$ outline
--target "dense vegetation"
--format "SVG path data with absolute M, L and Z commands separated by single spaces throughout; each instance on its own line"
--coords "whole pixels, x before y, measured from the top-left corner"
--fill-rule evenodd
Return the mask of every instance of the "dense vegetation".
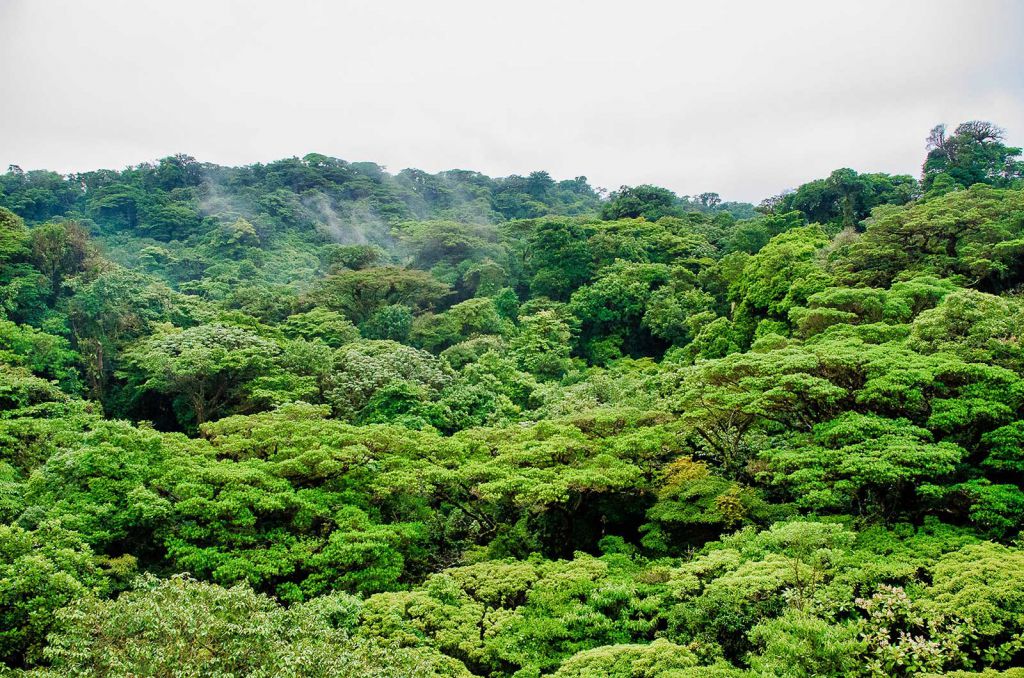
M 993 124 L 973 122 L 932 131 L 921 179 L 842 170 L 754 206 L 637 185 L 603 195 L 581 178 L 555 182 L 545 171 L 497 180 L 469 171 L 385 173 L 379 166 L 313 155 L 240 168 L 218 167 L 181 155 L 123 170 L 67 175 L 13 168 L 0 177 L 0 657 L 11 671 L 28 675 L 409 676 L 795 676 L 1016 675 L 1024 661 L 1024 298 L 1024 165 Z

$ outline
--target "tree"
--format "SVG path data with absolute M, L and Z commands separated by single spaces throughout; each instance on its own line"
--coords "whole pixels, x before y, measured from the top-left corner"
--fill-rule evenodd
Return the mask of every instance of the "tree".
M 20 217 L 36 223 L 43 222 L 62 215 L 74 206 L 82 195 L 82 186 L 70 181 L 58 173 L 42 170 L 31 170 L 26 172 L 16 165 L 10 165 L 6 174 L 0 175 L 0 201 L 5 207 Z
M 29 532 L 17 526 L 0 525 L 0 658 L 9 665 L 20 666 L 42 663 L 46 637 L 53 627 L 55 612 L 63 606 L 103 590 L 103 581 L 88 546 L 74 533 L 62 528 L 59 523 L 49 522 Z
M 69 342 L 65 338 L 38 330 L 28 325 L 20 325 L 0 319 L 0 360 L 13 365 L 22 365 L 30 369 L 33 374 L 52 380 L 58 381 L 62 390 L 68 393 L 77 393 L 81 385 L 79 375 L 75 365 L 79 358 L 78 354 L 71 350 Z
M 839 249 L 834 258 L 834 269 L 847 283 L 886 287 L 902 272 L 955 278 L 963 284 L 989 292 L 997 292 L 1021 282 L 1021 258 L 1024 251 L 1024 225 L 1017 216 L 1024 205 L 1024 191 L 999 190 L 981 184 L 965 191 L 956 191 L 928 201 L 903 207 L 887 207 L 878 211 L 862 237 Z
M 377 393 L 390 385 L 407 383 L 420 387 L 424 401 L 437 394 L 451 378 L 443 363 L 429 353 L 391 341 L 364 340 L 345 345 L 335 353 L 334 368 L 326 383 L 326 398 L 338 416 L 350 420 L 355 419 Z
M 945 442 L 933 443 L 931 434 L 927 430 L 911 425 L 907 420 L 894 420 L 849 412 L 833 420 L 816 426 L 814 432 L 814 445 L 782 450 L 771 450 L 764 455 L 775 475 L 776 482 L 789 488 L 797 503 L 821 511 L 832 510 L 889 516 L 914 506 L 914 498 L 907 494 L 924 484 L 941 484 L 945 476 L 951 475 L 966 452 L 956 444 Z
M 87 193 L 88 214 L 99 223 L 113 230 L 133 230 L 138 227 L 140 214 L 145 208 L 149 201 L 142 187 L 116 181 L 96 187 Z
M 775 317 L 785 317 L 790 308 L 803 304 L 807 297 L 825 287 L 829 277 L 820 264 L 817 253 L 829 240 L 819 226 L 812 225 L 789 230 L 775 237 L 745 264 L 741 277 L 730 289 L 730 294 L 753 311 Z
M 664 639 L 657 639 L 650 644 L 642 645 L 633 645 L 629 644 L 606 646 L 580 652 L 566 660 L 553 675 L 558 678 L 585 678 L 598 675 L 611 676 L 639 676 L 671 674 L 697 665 L 698 660 L 690 650 L 683 646 L 672 643 Z
M 64 279 L 81 271 L 90 257 L 94 256 L 87 234 L 83 227 L 75 222 L 50 222 L 32 229 L 30 233 L 31 261 L 48 279 L 51 297 L 56 297 L 61 291 L 61 286 Z
M 763 426 L 790 427 L 797 430 L 810 428 L 818 418 L 840 409 L 849 392 L 831 380 L 826 362 L 817 355 L 794 348 L 783 347 L 773 351 L 729 355 L 721 359 L 698 363 L 682 370 L 680 383 L 673 405 L 692 434 L 701 457 L 713 460 L 727 478 L 741 477 L 754 451 L 751 440 Z
M 621 352 L 633 356 L 645 354 L 658 343 L 641 323 L 653 294 L 670 281 L 671 270 L 668 266 L 659 264 L 637 264 L 621 261 L 603 269 L 594 282 L 573 292 L 568 308 L 581 322 L 580 340 L 583 354 L 597 364 L 619 356 Z
M 461 439 L 486 444 L 492 453 L 463 463 L 459 471 L 464 483 L 479 500 L 498 508 L 514 506 L 518 514 L 535 515 L 536 529 L 547 554 L 563 557 L 570 555 L 573 549 L 592 546 L 599 528 L 584 517 L 601 513 L 604 506 L 618 503 L 620 497 L 639 497 L 646 488 L 645 465 L 657 463 L 644 457 L 649 448 L 635 439 L 632 446 L 589 438 L 576 426 L 541 423 L 521 430 L 513 435 L 499 428 L 463 432 Z M 635 503 L 622 511 L 631 517 L 643 507 Z M 659 444 L 652 453 L 656 456 L 667 454 L 665 447 Z M 507 524 L 510 528 L 517 520 L 509 520 Z M 663 443 L 660 435 L 652 439 Z
M 1024 552 L 989 542 L 968 546 L 945 555 L 934 565 L 930 595 L 939 609 L 954 611 L 973 622 L 974 637 L 962 640 L 962 648 L 972 657 L 980 659 L 984 665 L 1006 666 L 1021 654 L 1020 639 L 1022 631 L 1022 603 L 1020 594 L 1024 569 Z
M 306 676 L 361 675 L 370 678 L 421 673 L 461 678 L 470 676 L 459 663 L 424 649 L 386 647 L 368 639 L 354 640 L 351 634 L 359 606 L 357 599 L 338 594 L 312 605 L 283 609 L 271 599 L 242 586 L 226 589 L 181 576 L 163 581 L 150 577 L 141 581 L 137 588 L 112 601 L 85 597 L 60 613 L 54 638 L 46 656 L 57 671 L 83 676 L 188 674 Z
M 648 523 L 641 528 L 645 534 L 642 543 L 656 552 L 670 553 L 689 545 L 701 544 L 721 534 L 723 530 L 735 528 L 763 516 L 765 505 L 755 492 L 721 476 L 713 474 L 708 465 L 685 456 L 669 462 L 661 470 L 661 483 L 657 493 L 657 500 L 647 511 Z
M 952 134 L 947 134 L 945 125 L 939 125 L 932 129 L 928 138 L 928 153 L 922 170 L 924 191 L 930 192 L 940 187 L 940 179 L 948 177 L 949 182 L 962 188 L 968 188 L 979 182 L 999 187 L 1010 186 L 1013 181 L 1024 176 L 1024 161 L 1020 161 L 1021 149 L 1003 145 L 1004 131 L 991 123 L 983 121 L 968 121 L 957 126 Z
M 223 223 L 215 230 L 210 233 L 209 246 L 219 256 L 225 258 L 242 258 L 250 251 L 260 247 L 260 238 L 253 224 L 241 217 L 230 223 Z
M 697 201 L 704 207 L 708 209 L 713 209 L 717 207 L 722 203 L 721 198 L 718 193 L 712 192 L 704 192 L 696 196 Z
M 715 300 L 713 296 L 693 286 L 690 280 L 679 280 L 675 274 L 675 284 L 670 284 L 660 288 L 652 294 L 643 317 L 642 324 L 649 329 L 652 335 L 678 346 L 685 346 L 693 337 L 693 324 L 689 321 L 698 315 L 711 312 L 715 305 Z
M 618 554 L 597 558 L 578 552 L 572 561 L 529 561 L 493 560 L 451 569 L 432 576 L 414 591 L 378 594 L 367 600 L 361 620 L 366 633 L 408 644 L 433 646 L 461 660 L 477 674 L 517 671 L 535 675 L 554 671 L 564 662 L 570 663 L 569 675 L 596 675 L 584 672 L 589 668 L 604 669 L 619 662 L 643 666 L 649 660 L 664 668 L 697 663 L 690 651 L 666 641 L 649 647 L 627 646 L 633 643 L 649 643 L 657 626 L 658 606 L 666 602 L 661 585 L 644 580 L 644 573 L 656 577 L 655 571 Z
M 802 213 L 795 211 L 774 213 L 738 222 L 731 231 L 725 244 L 726 250 L 732 252 L 745 252 L 751 254 L 755 254 L 767 244 L 769 240 L 779 234 L 805 224 L 806 219 Z
M 346 268 L 354 270 L 359 270 L 382 264 L 387 258 L 387 253 L 377 245 L 342 245 L 333 243 L 324 247 L 322 257 L 329 268 Z
M 511 331 L 511 324 L 500 316 L 497 308 L 492 298 L 482 297 L 467 300 L 453 306 L 443 313 L 437 314 L 426 313 L 415 320 L 412 324 L 410 340 L 413 344 L 432 351 L 439 351 L 457 343 L 462 339 L 489 334 L 503 334 Z
M 172 203 L 163 205 L 153 205 L 145 210 L 139 229 L 154 238 L 165 241 L 176 240 L 183 240 L 200 231 L 202 218 L 194 206 L 177 203 Z
M 440 264 L 454 266 L 467 261 L 478 260 L 488 257 L 500 258 L 500 248 L 497 244 L 498 232 L 493 226 L 467 224 L 448 221 L 415 222 L 404 227 L 401 236 L 403 241 L 412 252 L 414 267 L 424 270 L 428 270 Z
M 360 331 L 363 337 L 368 339 L 387 340 L 402 342 L 408 340 L 413 324 L 413 312 L 407 306 L 396 304 L 383 307 L 377 310 L 368 320 L 361 324 Z
M 581 177 L 559 181 L 542 171 L 496 179 L 471 171 L 401 171 L 319 155 L 225 168 L 179 156 L 125 168 L 68 175 L 12 169 L 0 177 L 0 658 L 6 672 L 47 675 L 637 676 L 843 675 L 896 676 L 1012 668 L 1024 660 L 1021 527 L 1024 523 L 1024 181 L 998 129 L 974 123 L 934 134 L 924 192 L 912 178 L 842 169 L 765 202 L 759 213 L 711 193 L 681 197 L 654 186 L 625 187 L 606 201 Z
M 571 332 L 567 324 L 552 310 L 546 310 L 520 319 L 519 332 L 512 338 L 511 347 L 514 355 L 525 370 L 540 377 L 557 378 L 563 375 L 569 368 L 569 363 Z
M 141 341 L 126 351 L 121 375 L 128 379 L 135 393 L 155 392 L 170 396 L 173 400 L 179 421 L 199 425 L 240 404 L 243 399 L 246 382 L 269 369 L 280 350 L 277 345 L 245 329 L 219 324 L 209 324 L 186 329 L 170 328 Z
M 330 310 L 341 312 L 353 322 L 359 324 L 369 319 L 374 312 L 385 306 L 399 304 L 418 310 L 430 309 L 448 293 L 448 286 L 423 271 L 393 267 L 379 267 L 353 271 L 342 271 L 328 276 L 317 283 L 309 295 L 314 302 Z
M 955 291 L 945 295 L 935 308 L 925 310 L 914 320 L 909 341 L 911 346 L 923 353 L 950 352 L 972 362 L 991 363 L 1019 372 L 1024 371 L 1024 349 L 1021 345 L 1020 327 L 1024 327 L 1024 305 L 1012 298 L 995 296 L 967 289 Z
M 918 182 L 908 175 L 860 174 L 848 168 L 834 170 L 827 179 L 821 179 L 803 184 L 794 191 L 784 193 L 763 204 L 765 211 L 775 215 L 794 210 L 799 211 L 810 223 L 831 224 L 838 228 L 858 228 L 861 221 L 870 216 L 873 209 L 881 205 L 900 205 L 908 203 L 919 196 Z
M 342 469 L 366 454 L 357 447 L 333 454 L 321 450 L 318 466 L 308 467 L 309 457 L 294 459 L 223 461 L 196 469 L 172 468 L 157 480 L 154 490 L 160 495 L 179 497 L 157 535 L 174 570 L 186 571 L 225 586 L 243 582 L 294 603 L 336 590 L 370 593 L 397 588 L 425 536 L 420 524 L 394 521 L 384 525 L 373 520 L 365 510 L 347 503 Z M 306 492 L 303 485 L 319 486 Z
M 203 166 L 193 157 L 186 154 L 177 154 L 160 159 L 154 173 L 157 183 L 163 190 L 167 191 L 200 184 L 203 179 Z
M 25 257 L 29 251 L 29 232 L 22 219 L 9 210 L 0 206 L 0 262 L 6 263 L 17 261 Z
M 591 227 L 572 221 L 547 219 L 539 222 L 528 236 L 525 266 L 531 277 L 530 288 L 535 296 L 546 296 L 558 301 L 567 300 L 572 292 L 590 279 L 593 272 L 593 259 L 586 240 L 594 233 Z
M 175 302 L 180 302 L 169 289 L 135 272 L 115 266 L 100 273 L 86 284 L 77 286 L 68 304 L 68 317 L 77 346 L 83 357 L 86 375 L 92 397 L 101 398 L 106 397 L 109 379 L 116 371 L 119 354 L 128 343 L 148 334 L 156 322 L 163 320 L 184 320 L 187 313 L 182 313 Z
M 898 676 L 916 676 L 925 671 L 945 673 L 945 669 L 964 665 L 966 658 L 962 647 L 967 639 L 976 633 L 971 620 L 958 618 L 954 609 L 948 613 L 938 608 L 913 600 L 902 587 L 883 585 L 869 598 L 858 598 L 855 603 L 867 616 L 859 622 L 860 634 L 866 645 L 866 669 L 873 675 Z
M 640 185 L 635 187 L 623 186 L 617 191 L 612 193 L 600 212 L 602 219 L 609 220 L 643 217 L 649 221 L 656 221 L 665 216 L 679 216 L 683 211 L 680 206 L 678 197 L 668 189 L 651 185 Z
M 829 621 L 798 610 L 790 610 L 781 617 L 760 623 L 752 628 L 749 635 L 751 640 L 758 648 L 751 656 L 750 661 L 753 670 L 762 675 L 781 675 L 798 677 L 855 675 L 862 666 L 865 643 L 857 637 L 857 626 L 850 624 L 834 624 Z
M 0 376 L 4 377 L 0 383 L 0 412 L 21 409 L 48 402 L 58 402 L 66 400 L 67 396 L 52 382 L 32 375 L 30 371 L 21 367 L 12 367 L 0 362 Z
M 818 598 L 837 574 L 838 567 L 854 542 L 854 534 L 839 524 L 808 520 L 775 523 L 763 532 L 750 527 L 727 536 L 676 568 L 676 576 L 686 583 L 678 589 L 675 605 L 667 611 L 667 638 L 691 638 L 718 648 L 733 662 L 748 658 L 762 638 L 750 630 L 795 609 L 809 612 Z
M 309 311 L 288 316 L 283 325 L 283 329 L 287 336 L 311 341 L 318 340 L 333 348 L 337 348 L 360 338 L 359 330 L 340 313 L 319 307 L 315 307 Z

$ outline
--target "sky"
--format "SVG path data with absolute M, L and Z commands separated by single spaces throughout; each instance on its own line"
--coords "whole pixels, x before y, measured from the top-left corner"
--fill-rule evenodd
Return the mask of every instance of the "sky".
M 1005 128 L 1009 142 L 1024 144 L 1024 3 L 1017 0 L 687 1 L 372 1 L 0 0 L 0 165 L 68 172 L 133 165 L 181 152 L 207 162 L 236 166 L 317 152 L 351 161 L 375 161 L 394 173 L 411 166 L 433 172 L 457 167 L 500 177 L 543 169 L 559 179 L 585 175 L 599 187 L 654 183 L 686 195 L 715 190 L 726 200 L 756 201 L 842 168 L 918 175 L 928 132 L 935 124 L 985 118 Z

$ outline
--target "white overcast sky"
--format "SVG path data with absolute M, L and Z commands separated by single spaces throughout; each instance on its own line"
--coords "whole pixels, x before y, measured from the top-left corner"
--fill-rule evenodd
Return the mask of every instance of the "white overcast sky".
M 713 189 L 727 199 L 754 201 L 845 166 L 859 170 L 917 174 L 924 154 L 924 138 L 935 123 L 987 118 L 1007 129 L 1009 142 L 1024 143 L 1024 2 L 1018 0 L 674 1 L 332 1 L 104 1 L 0 0 L 0 164 L 68 171 L 122 167 L 180 152 L 221 164 L 244 164 L 318 152 L 350 160 L 376 161 L 390 170 L 471 168 L 495 176 L 545 169 L 558 179 L 584 174 L 598 187 L 655 182 L 685 195 Z

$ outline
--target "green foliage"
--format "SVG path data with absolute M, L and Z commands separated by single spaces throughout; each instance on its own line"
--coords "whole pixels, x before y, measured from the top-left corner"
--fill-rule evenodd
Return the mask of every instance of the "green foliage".
M 910 503 L 905 500 L 907 492 L 924 483 L 938 484 L 951 474 L 964 455 L 963 449 L 952 443 L 931 443 L 931 433 L 903 419 L 892 420 L 872 415 L 847 413 L 831 421 L 815 426 L 813 436 L 816 445 L 790 450 L 771 450 L 765 455 L 777 477 L 776 482 L 786 485 L 799 504 L 821 511 L 832 509 L 847 513 L 893 512 Z
M 603 363 L 622 354 L 635 355 L 646 352 L 653 340 L 649 333 L 636 329 L 640 326 L 653 292 L 669 282 L 670 270 L 666 265 L 619 262 L 605 268 L 593 283 L 576 291 L 570 300 L 569 309 L 582 322 L 581 339 L 584 354 L 595 363 Z
M 840 249 L 835 268 L 847 281 L 884 287 L 898 278 L 901 272 L 956 278 L 961 284 L 992 292 L 1007 289 L 1020 282 L 1021 254 L 1024 247 L 1024 223 L 1021 216 L 1024 205 L 1024 194 L 1020 191 L 997 189 L 977 184 L 968 190 L 951 192 L 931 200 L 902 207 L 890 207 L 879 210 L 869 223 L 863 236 Z
M 336 267 L 359 270 L 383 263 L 387 258 L 387 252 L 382 248 L 375 245 L 347 245 L 333 244 L 324 247 L 322 255 L 329 267 Z
M 642 185 L 634 187 L 624 186 L 609 196 L 609 201 L 602 209 L 602 218 L 609 220 L 642 217 L 650 221 L 655 221 L 665 216 L 673 216 L 682 212 L 677 196 L 667 189 L 650 185 Z
M 102 398 L 107 394 L 111 378 L 119 365 L 120 355 L 130 342 L 152 334 L 158 321 L 176 321 L 187 324 L 191 313 L 187 306 L 188 302 L 165 287 L 137 273 L 121 268 L 114 268 L 100 274 L 85 284 L 78 286 L 68 303 L 69 321 L 84 364 L 84 370 L 92 396 Z
M 121 372 L 136 392 L 156 391 L 172 397 L 179 421 L 201 424 L 238 404 L 242 398 L 246 382 L 268 368 L 279 350 L 276 344 L 242 328 L 216 324 L 185 329 L 169 328 L 135 345 L 125 353 L 125 366 Z
M 1024 601 L 1021 597 L 1021 580 L 1024 575 L 1024 554 L 1017 550 L 990 543 L 969 546 L 946 555 L 934 566 L 932 587 L 929 593 L 939 609 L 954 611 L 959 617 L 971 620 L 975 633 L 960 644 L 961 649 L 989 666 L 1004 666 L 1020 655 L 1024 641 L 1022 634 Z
M 696 666 L 698 662 L 692 652 L 685 647 L 677 645 L 663 639 L 659 639 L 649 644 L 637 645 L 612 645 L 581 652 L 566 660 L 553 675 L 562 678 L 584 678 L 592 676 L 613 676 L 627 678 L 644 678 L 650 676 L 673 675 L 681 675 L 680 670 Z
M 554 311 L 546 310 L 520 319 L 519 331 L 512 340 L 511 345 L 512 352 L 524 370 L 541 377 L 556 378 L 560 377 L 569 370 L 570 341 L 572 336 L 570 328 Z
M 25 368 L 15 367 L 0 363 L 0 411 L 23 409 L 49 402 L 59 402 L 67 399 L 66 395 L 61 391 L 55 383 L 35 376 Z
M 86 231 L 78 222 L 49 222 L 34 228 L 29 232 L 30 261 L 42 274 L 49 283 L 49 291 L 52 296 L 58 295 L 65 279 L 83 270 L 93 255 Z
M 655 186 L 624 187 L 604 200 L 582 176 L 559 182 L 543 171 L 496 180 L 471 171 L 389 173 L 374 163 L 349 163 L 319 154 L 234 169 L 180 155 L 125 169 L 69 175 L 13 169 L 0 177 L 0 651 L 4 671 L 34 675 L 699 676 L 830 676 L 997 675 L 1024 662 L 1021 527 L 1024 522 L 1024 310 L 1020 298 L 1024 218 L 1018 154 L 991 124 L 974 122 L 932 134 L 921 187 L 909 177 L 840 170 L 753 208 L 708 192 L 689 198 Z
M 90 596 L 102 588 L 102 581 L 89 549 L 76 534 L 61 527 L 59 523 L 50 522 L 28 532 L 17 526 L 0 525 L 0 657 L 9 664 L 18 665 L 35 663 L 42 659 L 47 634 L 53 627 L 55 611 L 77 599 Z
M 762 499 L 751 489 L 711 473 L 707 465 L 687 457 L 681 457 L 663 466 L 663 477 L 657 500 L 647 512 L 649 523 L 641 528 L 646 532 L 643 541 L 644 545 L 658 552 L 673 552 L 682 544 L 702 543 L 729 529 L 733 529 L 751 521 L 764 518 L 766 508 Z
M 836 625 L 814 616 L 798 610 L 790 610 L 780 617 L 760 623 L 750 631 L 750 639 L 758 648 L 750 661 L 752 670 L 760 675 L 804 677 L 819 676 L 841 676 L 856 675 L 862 667 L 866 643 L 858 638 L 857 627 L 851 624 Z
M 784 318 L 790 308 L 803 304 L 807 297 L 825 288 L 829 279 L 818 260 L 817 253 L 829 241 L 824 232 L 819 226 L 808 226 L 790 230 L 775 237 L 746 263 L 741 276 L 732 291 L 733 296 L 756 311 Z
M 44 378 L 57 381 L 64 392 L 77 393 L 80 387 L 80 378 L 75 366 L 80 357 L 71 349 L 69 342 L 63 337 L 38 330 L 28 325 L 20 325 L 0 319 L 0 359 L 9 364 L 27 367 L 34 374 Z
M 0 261 L 7 263 L 28 255 L 29 233 L 22 219 L 16 214 L 5 208 L 0 208 Z
M 593 272 L 593 263 L 587 240 L 593 233 L 592 227 L 565 220 L 546 220 L 539 222 L 529 237 L 526 265 L 531 274 L 530 290 L 534 295 L 549 297 L 556 300 L 566 300 L 573 291 L 589 280 Z
M 1024 162 L 1020 161 L 1021 149 L 1007 146 L 1002 143 L 1004 132 L 998 127 L 986 121 L 968 121 L 957 126 L 952 134 L 947 134 L 945 125 L 939 125 L 932 129 L 928 139 L 929 144 L 928 153 L 923 169 L 923 188 L 931 194 L 942 194 L 954 187 L 965 188 L 980 183 L 1004 187 L 1024 175 Z
M 519 670 L 521 675 L 557 668 L 560 663 L 579 652 L 640 637 L 651 638 L 661 597 L 658 583 L 644 583 L 645 578 L 658 578 L 656 573 L 621 557 L 594 558 L 580 554 L 574 560 L 541 562 L 494 561 L 451 569 L 428 580 L 418 591 L 376 595 L 366 602 L 362 620 L 364 632 L 409 644 L 434 646 L 479 672 L 507 675 Z M 693 659 L 689 651 L 660 642 L 649 659 L 668 665 Z M 631 654 L 627 647 L 576 660 L 577 667 L 603 664 L 608 655 Z M 638 647 L 631 650 L 641 666 L 649 654 Z
M 929 608 L 911 599 L 901 587 L 881 586 L 879 591 L 867 599 L 857 599 L 857 606 L 865 612 L 866 618 L 861 623 L 861 635 L 866 643 L 869 660 L 866 667 L 868 673 L 873 676 L 918 675 L 925 671 L 940 671 L 949 666 L 961 665 L 967 658 L 963 648 L 975 634 L 973 623 L 945 613 L 938 608 Z
M 358 601 L 338 594 L 313 605 L 282 609 L 270 599 L 241 586 L 225 589 L 183 577 L 162 581 L 151 578 L 141 580 L 135 589 L 110 602 L 86 596 L 60 613 L 52 642 L 46 654 L 55 671 L 67 675 L 165 675 L 333 676 L 338 675 L 386 676 L 405 675 L 468 676 L 467 672 L 456 663 L 431 652 L 392 648 L 350 637 L 351 621 L 359 606 Z
M 860 174 L 849 168 L 837 169 L 827 178 L 803 184 L 794 191 L 767 200 L 762 207 L 774 215 L 794 211 L 801 213 L 809 222 L 834 225 L 840 228 L 853 228 L 870 215 L 873 209 L 881 205 L 903 205 L 919 196 L 918 182 L 908 175 Z
M 510 327 L 507 321 L 501 317 L 495 304 L 491 299 L 486 297 L 467 300 L 453 306 L 442 314 L 435 315 L 428 313 L 421 316 L 412 325 L 409 340 L 413 344 L 435 352 L 456 344 L 462 339 L 491 334 L 499 335 L 507 333 Z
M 804 215 L 796 211 L 768 214 L 757 218 L 740 221 L 733 227 L 725 243 L 725 248 L 731 252 L 744 252 L 750 254 L 756 254 L 772 238 L 784 232 L 803 225 L 805 221 Z
M 245 219 L 239 218 L 230 224 L 224 223 L 216 230 L 212 232 L 209 242 L 209 246 L 218 256 L 226 258 L 238 258 L 246 256 L 249 251 L 258 248 L 260 243 L 259 236 L 254 226 Z
M 431 307 L 446 294 L 448 287 L 421 270 L 380 267 L 353 271 L 343 271 L 329 276 L 319 281 L 311 294 L 312 301 L 330 310 L 338 311 L 357 324 L 367 320 L 377 311 L 385 306 L 399 304 L 423 310 Z
M 345 345 L 335 353 L 334 364 L 325 386 L 327 402 L 331 404 L 336 414 L 343 418 L 354 419 L 380 390 L 396 384 L 410 384 L 422 390 L 421 400 L 425 400 L 434 395 L 449 381 L 450 377 L 443 363 L 429 353 L 391 341 L 376 341 L 364 340 Z
M 378 310 L 360 326 L 360 331 L 363 337 L 368 339 L 389 340 L 400 342 L 407 341 L 411 332 L 414 318 L 412 310 L 406 306 L 396 304 L 383 307 Z
M 309 311 L 289 316 L 282 325 L 282 331 L 289 337 L 311 341 L 318 340 L 332 348 L 336 348 L 356 340 L 360 337 L 359 330 L 341 314 L 321 307 L 315 307 Z
M 1019 331 L 1024 325 L 1024 305 L 1017 299 L 994 296 L 967 289 L 949 293 L 935 308 L 924 311 L 912 324 L 910 345 L 922 353 L 948 352 L 971 361 L 998 365 L 1020 372 L 1024 371 L 1024 356 Z

